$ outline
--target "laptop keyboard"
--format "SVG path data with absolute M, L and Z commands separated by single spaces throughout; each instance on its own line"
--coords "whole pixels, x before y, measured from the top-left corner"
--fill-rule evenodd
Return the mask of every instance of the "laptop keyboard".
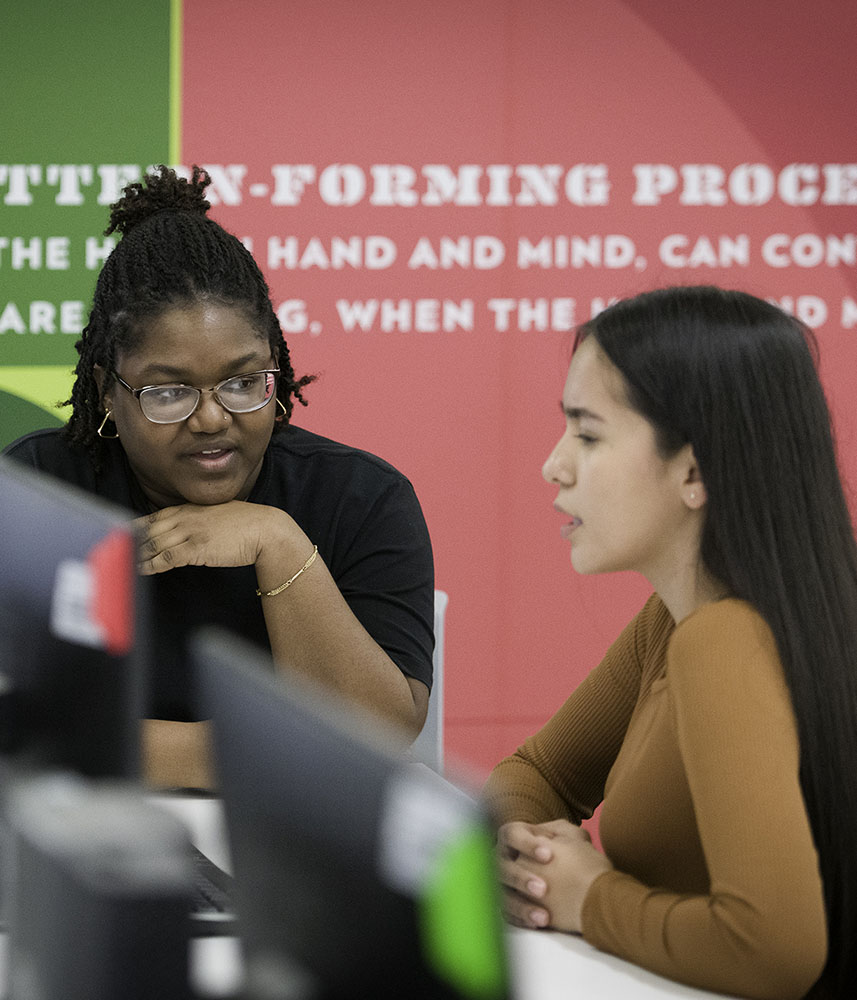
M 232 877 L 196 848 L 192 846 L 193 881 L 191 909 L 191 925 L 193 934 L 235 934 L 235 910 L 232 895 Z

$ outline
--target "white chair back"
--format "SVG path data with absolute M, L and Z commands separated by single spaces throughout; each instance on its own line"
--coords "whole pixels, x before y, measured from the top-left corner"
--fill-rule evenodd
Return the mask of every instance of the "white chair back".
M 444 685 L 444 634 L 446 609 L 448 604 L 448 594 L 440 590 L 434 590 L 434 622 L 435 644 L 433 658 L 433 683 L 429 701 L 427 716 L 423 729 L 413 744 L 411 752 L 415 760 L 420 761 L 439 773 L 443 774 L 444 762 L 444 726 L 443 707 Z

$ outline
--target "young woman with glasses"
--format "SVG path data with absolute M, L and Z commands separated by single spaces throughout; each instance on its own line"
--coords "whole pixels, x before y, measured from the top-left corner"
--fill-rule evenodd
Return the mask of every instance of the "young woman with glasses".
M 89 320 L 78 343 L 79 356 L 67 427 L 30 434 L 7 448 L 9 455 L 140 514 L 140 572 L 153 576 L 157 624 L 153 716 L 145 726 L 145 752 L 150 780 L 156 785 L 203 786 L 210 784 L 205 723 L 197 721 L 184 649 L 185 638 L 195 627 L 214 623 L 271 648 L 274 661 L 304 673 L 416 734 L 424 720 L 431 677 L 433 634 L 433 563 L 426 525 L 409 481 L 381 459 L 302 430 L 291 423 L 292 409 L 313 377 L 297 378 L 261 271 L 241 242 L 208 217 L 207 176 L 196 167 L 189 181 L 162 167 L 126 189 L 112 209 L 108 231 L 122 234 L 99 274 Z

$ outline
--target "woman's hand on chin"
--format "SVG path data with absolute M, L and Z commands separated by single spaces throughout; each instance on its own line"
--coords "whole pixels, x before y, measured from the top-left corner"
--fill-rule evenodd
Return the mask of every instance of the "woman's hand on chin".
M 242 501 L 231 501 L 226 503 L 208 506 L 189 504 L 164 508 L 151 515 L 138 519 L 136 523 L 140 534 L 138 549 L 140 572 L 145 575 L 157 574 L 182 566 L 192 565 L 216 567 L 255 565 L 266 545 L 291 532 L 299 536 L 302 532 L 287 514 L 274 508 Z

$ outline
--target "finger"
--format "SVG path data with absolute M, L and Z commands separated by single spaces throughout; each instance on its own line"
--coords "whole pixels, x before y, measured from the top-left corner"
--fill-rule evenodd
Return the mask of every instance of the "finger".
M 183 504 L 163 508 L 136 519 L 135 524 L 145 534 L 156 536 L 167 530 L 189 523 L 195 523 L 201 517 L 206 517 L 208 512 L 212 509 L 191 504 Z
M 512 891 L 508 891 L 504 894 L 503 905 L 504 913 L 507 920 L 515 926 L 531 929 L 537 929 L 547 927 L 550 922 L 550 915 L 548 910 L 540 906 L 535 906 L 529 901 Z
M 161 549 L 182 539 L 178 536 L 186 537 L 186 532 L 180 532 L 179 528 L 172 524 L 159 523 L 150 525 L 142 525 L 137 534 L 137 548 L 138 554 L 146 558 L 152 558 Z
M 555 820 L 536 827 L 534 832 L 542 834 L 551 838 L 562 838 L 574 840 L 582 840 L 591 843 L 591 836 L 587 830 L 579 825 L 573 824 L 566 820 Z
M 512 856 L 512 852 L 528 857 L 543 863 L 550 861 L 554 855 L 550 845 L 550 837 L 543 835 L 539 835 L 534 832 L 537 828 L 521 822 L 512 822 L 501 827 L 498 836 L 498 840 L 507 856 Z
M 181 551 L 173 548 L 167 548 L 156 552 L 139 560 L 137 569 L 141 575 L 155 575 L 182 566 L 189 564 L 189 560 L 181 557 Z
M 134 524 L 141 530 L 147 533 L 172 520 L 174 515 L 180 508 L 176 507 L 166 507 L 135 519 Z
M 165 528 L 161 534 L 144 537 L 138 544 L 138 569 L 144 576 L 167 571 L 181 566 L 205 564 L 203 556 L 205 549 L 207 535 L 199 532 L 191 532 L 187 526 L 178 525 Z
M 183 565 L 188 561 L 186 552 L 183 560 L 182 551 L 192 544 L 192 538 L 186 530 L 180 527 L 172 528 L 164 528 L 161 534 L 144 536 L 138 543 L 138 555 L 141 565 L 156 562 L 164 568 L 173 568 L 178 565 Z
M 164 546 L 163 541 L 155 537 L 147 535 L 142 537 L 138 544 L 138 556 L 141 562 L 151 561 L 158 556 Z
M 515 891 L 528 898 L 533 902 L 537 902 L 547 894 L 547 882 L 538 871 L 533 871 L 526 863 L 506 860 L 499 863 L 499 875 L 501 883 L 507 888 Z

